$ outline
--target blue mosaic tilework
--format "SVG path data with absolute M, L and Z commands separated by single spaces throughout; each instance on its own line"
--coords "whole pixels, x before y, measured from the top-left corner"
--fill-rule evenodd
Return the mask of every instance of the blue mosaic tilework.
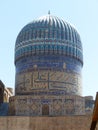
M 36 95 L 42 96 L 46 96 L 44 95 L 50 96 L 54 96 L 52 95 L 57 96 L 63 96 L 67 94 L 65 91 L 61 90 L 53 90 L 49 91 L 33 91 L 30 93 L 31 92 L 27 93 L 24 93 L 27 95 L 31 95 L 29 94 L 34 95 L 35 95 L 38 96 Z M 19 93 L 16 94 L 20 95 Z M 24 95 L 24 94 L 20 94 L 22 95 Z
M 57 93 L 57 90 L 61 92 L 65 91 L 66 94 L 74 94 L 81 95 L 81 75 L 73 72 L 74 73 L 64 71 L 50 70 L 46 71 L 48 70 L 35 70 L 32 72 L 28 72 L 16 74 L 16 82 L 15 86 L 16 90 L 15 89 L 16 94 L 34 94 L 32 93 L 36 91 L 43 92 L 41 91 L 45 92 L 44 94 L 46 94 L 46 91 L 48 92 L 48 91 L 52 92 L 50 91 L 56 91 Z
M 21 96 L 16 96 L 14 101 L 16 103 L 13 103 L 13 101 L 12 101 L 14 97 L 11 97 L 10 100 L 10 104 L 9 106 L 11 110 L 11 114 L 10 112 L 11 115 L 14 110 L 15 114 L 15 115 L 20 116 L 24 115 L 25 116 L 46 116 L 44 115 L 49 116 L 56 116 L 60 115 L 58 116 L 71 115 L 84 115 L 85 113 L 85 102 L 84 98 L 80 96 L 72 95 L 59 96 L 59 97 L 55 95 L 56 96 L 50 96 L 42 98 L 44 97 L 40 95 L 32 96 L 28 95 L 28 96 L 23 95 Z M 16 104 L 18 105 L 15 105 Z
M 15 64 L 21 58 L 27 56 L 29 56 L 34 55 L 32 56 L 39 55 L 45 55 L 49 54 L 56 55 L 63 55 L 73 57 L 77 59 L 78 61 L 79 59 L 82 65 L 83 63 L 82 46 L 80 37 L 78 33 L 74 27 L 73 27 L 68 23 L 57 17 L 53 16 L 44 16 L 46 17 L 41 17 L 41 18 L 30 23 L 25 26 L 20 32 L 17 38 L 15 48 Z
M 77 48 L 72 46 L 68 46 L 67 44 L 67 46 L 63 45 L 54 45 L 56 44 L 52 45 L 46 44 L 47 45 L 43 44 L 45 45 L 32 45 L 23 47 L 17 50 L 16 51 L 15 55 L 16 61 L 21 57 L 28 55 L 35 55 L 42 54 L 40 55 L 45 54 L 52 54 L 57 55 L 55 54 L 64 55 L 69 55 L 71 57 L 75 57 L 75 58 L 80 60 L 82 63 L 83 59 L 82 52 L 81 50 Z
M 68 23 L 59 18 L 54 16 L 48 15 L 49 16 L 42 17 L 26 25 L 20 32 L 17 38 L 15 46 L 15 56 L 16 76 L 16 94 L 24 94 L 31 93 L 36 90 L 42 91 L 55 90 L 63 90 L 68 94 L 74 94 L 81 95 L 81 71 L 83 64 L 83 53 L 81 40 L 79 35 L 75 28 Z
M 17 62 L 16 67 L 16 73 L 18 73 L 27 71 L 31 70 L 30 71 L 35 69 L 35 67 L 40 70 L 41 69 L 45 69 L 50 70 L 48 69 L 59 70 L 64 70 L 73 72 L 80 73 L 81 71 L 82 66 L 80 62 L 73 58 L 61 56 L 56 56 L 49 55 L 45 56 L 35 56 L 27 57 L 23 58 Z M 65 65 L 66 68 L 64 68 L 64 63 Z
M 42 17 L 26 25 L 21 31 L 18 36 L 16 41 L 16 45 L 20 44 L 23 41 L 28 41 L 30 39 L 40 39 L 38 38 L 43 39 L 41 38 L 48 39 L 56 39 L 69 40 L 76 43 L 81 43 L 81 40 L 79 35 L 75 28 L 71 25 L 65 21 L 62 21 L 64 20 L 58 18 L 58 17 L 50 15 L 49 15 Z M 81 47 L 81 44 L 80 45 Z

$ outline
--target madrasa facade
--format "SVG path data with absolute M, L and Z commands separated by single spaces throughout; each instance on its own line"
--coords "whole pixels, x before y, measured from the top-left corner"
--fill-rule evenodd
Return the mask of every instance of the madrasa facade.
M 59 116 L 81 116 L 85 117 L 92 114 L 93 110 L 94 101 L 92 96 L 88 96 L 82 97 L 82 79 L 83 57 L 83 49 L 81 39 L 79 34 L 75 27 L 69 23 L 55 16 L 49 14 L 36 19 L 29 23 L 22 28 L 17 37 L 15 45 L 15 59 L 14 61 L 16 70 L 15 79 L 15 96 L 11 96 L 9 100 L 8 106 L 8 114 L 5 116 L 18 116 L 23 117 L 21 116 L 34 117 L 57 117 L 56 121 Z

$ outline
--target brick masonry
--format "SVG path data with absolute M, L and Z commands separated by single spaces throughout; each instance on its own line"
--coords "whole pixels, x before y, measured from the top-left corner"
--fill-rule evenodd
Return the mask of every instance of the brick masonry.
M 49 117 L 38 117 L 18 116 L 1 117 L 0 118 L 0 130 L 88 130 L 90 129 L 91 121 L 92 116 L 91 115 L 87 115 L 85 116 L 65 116 Z

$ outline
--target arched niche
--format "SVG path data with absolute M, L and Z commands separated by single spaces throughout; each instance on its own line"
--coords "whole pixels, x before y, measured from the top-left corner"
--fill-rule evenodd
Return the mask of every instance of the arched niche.
M 42 115 L 45 115 L 43 116 L 49 115 L 49 105 L 47 104 L 43 104 L 42 109 Z

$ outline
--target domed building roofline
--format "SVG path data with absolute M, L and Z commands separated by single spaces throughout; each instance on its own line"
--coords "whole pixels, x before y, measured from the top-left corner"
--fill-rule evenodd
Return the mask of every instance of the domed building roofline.
M 23 28 L 20 32 L 19 34 L 20 34 L 24 31 L 29 31 L 27 30 L 31 28 L 29 27 L 34 27 L 38 26 L 36 27 L 43 26 L 47 26 L 51 28 L 51 27 L 54 28 L 52 27 L 59 29 L 61 29 L 61 31 L 69 31 L 69 36 L 71 32 L 72 33 L 73 30 L 73 34 L 76 34 L 76 38 L 78 38 L 78 41 L 82 42 L 81 41 L 80 36 L 78 32 L 73 25 L 67 22 L 60 18 L 59 18 L 56 16 L 49 14 L 46 15 L 44 15 L 36 19 L 29 23 L 25 26 Z
M 15 51 L 15 63 L 20 57 L 21 59 L 21 55 L 23 58 L 26 53 L 26 55 L 31 53 L 35 55 L 40 53 L 41 52 L 43 54 L 47 54 L 47 52 L 51 51 L 51 54 L 54 54 L 54 51 L 56 48 L 55 55 L 57 53 L 62 55 L 62 54 L 73 57 L 79 60 L 82 64 L 83 65 L 82 45 L 79 33 L 77 31 L 72 25 L 61 19 L 56 16 L 54 16 L 50 14 L 39 17 L 38 19 L 34 20 L 33 21 L 29 23 L 25 26 L 23 28 L 20 32 L 16 40 Z M 48 49 L 45 49 L 46 48 Z
M 34 20 L 29 23 L 27 24 L 30 25 L 28 24 L 39 23 L 41 24 L 42 22 L 44 26 L 45 23 L 47 26 L 47 24 L 51 26 L 54 25 L 54 27 L 63 28 L 61 29 L 66 29 L 66 27 L 67 25 L 69 29 L 70 28 L 74 29 L 75 32 L 79 35 L 79 34 L 77 30 L 74 26 L 75 25 L 70 24 L 72 23 L 67 22 L 64 20 L 56 16 L 49 13 L 46 15 L 44 15 Z M 25 29 L 25 28 L 26 27 L 22 28 Z M 27 25 L 26 24 L 26 26 L 27 26 Z M 81 36 L 79 36 L 79 37 L 80 37 Z

